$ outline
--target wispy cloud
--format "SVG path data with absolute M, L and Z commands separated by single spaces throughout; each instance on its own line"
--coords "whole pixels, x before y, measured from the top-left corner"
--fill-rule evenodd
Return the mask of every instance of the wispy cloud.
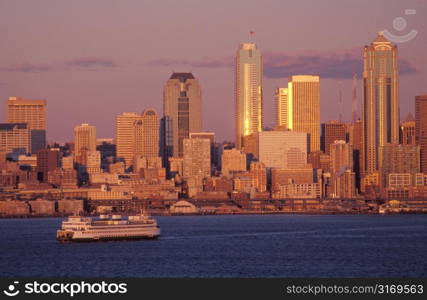
M 332 51 L 319 53 L 313 52 L 305 52 L 297 54 L 274 52 L 267 52 L 263 54 L 263 59 L 264 75 L 268 78 L 286 78 L 291 75 L 300 74 L 314 74 L 319 75 L 323 78 L 340 79 L 351 79 L 355 73 L 361 74 L 363 66 L 362 53 L 360 48 L 355 48 L 346 50 Z M 205 58 L 198 60 L 166 59 L 160 59 L 149 61 L 146 65 L 169 66 L 181 66 L 207 68 L 232 67 L 233 63 L 233 56 L 219 58 Z M 407 74 L 416 73 L 417 69 L 406 59 L 400 58 L 399 63 L 400 74 Z
M 44 65 L 27 63 L 24 63 L 20 64 L 15 64 L 5 68 L 2 68 L 6 71 L 13 72 L 45 72 L 53 70 L 55 68 L 51 65 Z
M 114 60 L 109 58 L 103 57 L 83 57 L 70 60 L 56 62 L 49 64 L 37 64 L 25 62 L 21 64 L 14 64 L 8 67 L 0 68 L 0 70 L 10 72 L 15 72 L 34 73 L 54 71 L 69 70 L 97 70 L 101 69 L 117 67 L 118 65 Z
M 158 59 L 152 60 L 146 63 L 146 65 L 153 66 L 173 66 L 177 65 L 182 66 L 196 67 L 207 68 L 216 68 L 228 66 L 231 66 L 233 62 L 233 59 L 230 55 L 229 57 L 217 58 L 203 58 L 199 60 L 194 60 L 172 59 Z
M 107 68 L 116 67 L 117 63 L 113 60 L 109 58 L 103 57 L 81 57 L 83 58 L 79 58 L 71 60 L 66 62 L 66 66 L 70 67 L 87 68 Z

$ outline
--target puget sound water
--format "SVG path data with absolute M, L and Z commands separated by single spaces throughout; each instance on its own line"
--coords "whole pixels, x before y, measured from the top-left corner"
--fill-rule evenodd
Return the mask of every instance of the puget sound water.
M 163 235 L 157 240 L 62 244 L 56 241 L 55 234 L 61 223 L 62 218 L 20 219 L 0 219 L 0 277 L 7 277 L 223 277 L 427 277 L 427 215 L 226 215 L 222 216 L 179 216 L 157 217 Z

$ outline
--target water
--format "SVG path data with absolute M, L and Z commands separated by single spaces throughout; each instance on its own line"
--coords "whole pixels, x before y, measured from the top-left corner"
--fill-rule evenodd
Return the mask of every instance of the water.
M 58 243 L 55 239 L 56 230 L 63 219 L 0 219 L 0 277 L 188 277 L 427 277 L 427 215 L 394 215 L 388 216 L 362 215 L 243 215 L 239 216 L 193 216 L 157 217 L 163 236 L 157 240 L 64 244 Z

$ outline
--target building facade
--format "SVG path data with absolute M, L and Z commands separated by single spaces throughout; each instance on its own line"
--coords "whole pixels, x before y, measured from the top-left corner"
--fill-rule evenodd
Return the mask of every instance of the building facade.
M 364 88 L 363 111 L 362 117 L 363 121 L 364 150 L 363 169 L 366 173 L 372 173 L 378 171 L 381 167 L 381 154 L 380 149 L 388 143 L 397 144 L 399 141 L 399 118 L 398 85 L 397 46 L 394 45 L 384 37 L 384 35 L 380 32 L 372 43 L 364 48 L 363 55 L 364 62 L 363 77 Z
M 263 130 L 263 92 L 262 88 L 263 74 L 262 56 L 260 51 L 255 43 L 241 43 L 237 52 L 235 60 L 235 104 L 236 148 L 240 150 L 243 146 L 243 138 L 252 134 Z
M 96 151 L 96 127 L 88 124 L 81 124 L 81 125 L 74 127 L 74 156 L 77 163 L 81 163 L 85 160 L 85 156 L 87 151 Z
M 320 150 L 320 80 L 319 76 L 313 75 L 297 75 L 289 77 L 288 86 L 288 99 L 289 103 L 288 116 L 288 128 L 297 132 L 306 132 L 309 136 L 308 152 Z
M 9 97 L 7 103 L 6 118 L 8 123 L 27 123 L 30 131 L 31 145 L 31 153 L 36 154 L 41 149 L 46 148 L 46 107 L 47 103 L 46 100 L 34 100 L 24 99 L 20 97 Z
M 421 172 L 427 174 L 427 95 L 419 95 L 421 96 L 416 96 L 415 101 L 415 123 L 416 121 L 415 130 L 416 142 L 420 147 L 420 164 Z
M 165 123 L 163 127 L 163 138 L 168 137 L 172 137 L 172 149 L 170 151 L 174 157 L 183 157 L 183 140 L 189 137 L 190 132 L 202 132 L 202 98 L 201 87 L 199 83 L 195 78 L 192 73 L 173 73 L 164 86 L 163 99 L 163 106 L 164 120 L 171 123 L 169 124 Z

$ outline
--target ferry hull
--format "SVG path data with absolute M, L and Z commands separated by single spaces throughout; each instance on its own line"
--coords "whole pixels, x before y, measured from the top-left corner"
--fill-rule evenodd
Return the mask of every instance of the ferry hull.
M 82 237 L 74 237 L 73 232 L 66 232 L 58 230 L 56 239 L 60 242 L 92 242 L 119 241 L 134 240 L 138 240 L 157 239 L 160 235 L 160 230 L 152 233 L 146 233 L 137 235 L 117 236 Z

